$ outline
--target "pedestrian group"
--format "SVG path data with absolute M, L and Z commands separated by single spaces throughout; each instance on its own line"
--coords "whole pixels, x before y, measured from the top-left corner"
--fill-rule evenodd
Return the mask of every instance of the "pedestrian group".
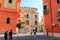
M 12 40 L 12 33 L 13 33 L 11 28 L 10 32 L 6 31 L 4 34 L 4 39 L 7 40 Z
M 36 35 L 37 29 L 37 28 L 31 30 L 31 36 L 32 34 Z

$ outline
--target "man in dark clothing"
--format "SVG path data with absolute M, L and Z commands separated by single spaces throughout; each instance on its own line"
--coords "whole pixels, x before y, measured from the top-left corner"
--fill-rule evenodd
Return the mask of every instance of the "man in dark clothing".
M 12 32 L 13 34 L 12 30 L 12 28 L 9 33 L 11 40 L 12 40 Z
M 35 29 L 37 33 L 37 26 Z
M 7 40 L 8 39 L 7 35 L 8 36 L 7 32 L 5 32 L 4 35 L 4 39 Z

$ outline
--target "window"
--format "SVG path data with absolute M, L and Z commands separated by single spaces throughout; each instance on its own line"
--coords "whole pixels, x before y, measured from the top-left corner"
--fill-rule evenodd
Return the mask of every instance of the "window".
M 26 15 L 23 16 L 26 17 Z
M 60 3 L 60 0 L 57 0 L 57 3 Z
M 58 9 L 57 16 L 57 22 L 60 23 L 60 9 Z
M 57 16 L 58 17 L 60 17 L 60 11 L 58 11 Z
M 26 25 L 29 25 L 29 20 L 26 20 Z
M 7 18 L 7 22 L 5 23 L 9 24 L 10 22 L 10 18 Z
M 47 5 L 45 5 L 44 8 L 44 10 L 47 10 Z
M 48 6 L 46 5 L 44 5 L 43 9 L 44 11 L 44 13 L 45 15 L 48 11 Z
M 35 15 L 36 20 L 37 19 L 37 15 Z
M 56 21 L 60 22 L 60 18 Z
M 29 15 L 27 13 L 26 17 L 29 18 Z
M 37 21 L 35 21 L 35 25 L 37 25 Z
M 18 11 L 21 12 L 21 10 Z
M 9 3 L 12 3 L 12 0 L 9 0 Z

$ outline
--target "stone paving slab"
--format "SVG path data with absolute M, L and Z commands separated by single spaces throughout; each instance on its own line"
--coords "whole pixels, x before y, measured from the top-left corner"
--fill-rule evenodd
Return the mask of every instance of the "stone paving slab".
M 35 36 L 30 36 L 18 37 L 13 37 L 13 40 L 60 40 L 60 38 L 55 37 L 53 38 L 49 36 L 43 36 L 45 35 L 41 36 L 43 35 L 39 35 Z M 4 38 L 0 38 L 0 40 L 4 40 Z

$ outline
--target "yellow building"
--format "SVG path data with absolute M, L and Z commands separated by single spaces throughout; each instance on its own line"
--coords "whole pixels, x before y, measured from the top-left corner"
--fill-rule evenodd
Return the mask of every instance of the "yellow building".
M 41 17 L 41 21 L 39 23 L 39 28 L 41 32 L 44 30 L 44 19 L 42 15 Z
M 37 8 L 24 7 L 21 7 L 19 11 L 20 11 L 21 15 L 20 19 L 22 24 L 22 28 L 24 28 L 28 30 L 30 30 L 36 27 L 38 27 L 38 15 Z

